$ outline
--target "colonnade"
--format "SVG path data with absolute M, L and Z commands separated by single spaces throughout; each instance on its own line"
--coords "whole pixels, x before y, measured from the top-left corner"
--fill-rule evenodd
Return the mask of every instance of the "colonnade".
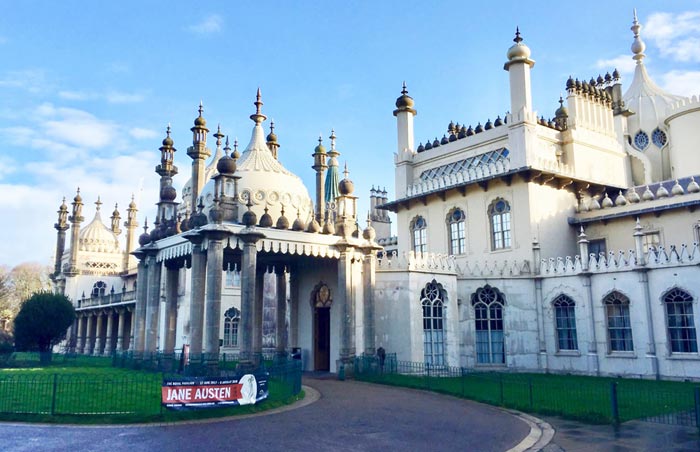
M 133 305 L 128 306 L 108 307 L 78 311 L 75 323 L 72 327 L 69 342 L 69 346 L 77 353 L 93 355 L 109 355 L 116 351 L 126 351 L 130 349 L 134 332 L 134 326 Z

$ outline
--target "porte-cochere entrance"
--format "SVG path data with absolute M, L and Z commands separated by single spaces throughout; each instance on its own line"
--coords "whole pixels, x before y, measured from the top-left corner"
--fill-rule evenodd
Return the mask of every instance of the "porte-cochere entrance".
M 312 300 L 314 311 L 313 321 L 314 347 L 314 370 L 319 371 L 330 371 L 330 314 L 332 301 L 331 297 L 330 290 L 325 283 L 319 283 L 314 290 Z

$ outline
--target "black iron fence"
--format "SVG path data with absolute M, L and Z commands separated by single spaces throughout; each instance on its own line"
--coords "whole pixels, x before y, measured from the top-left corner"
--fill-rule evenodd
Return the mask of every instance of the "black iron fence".
M 439 366 L 414 362 L 396 361 L 395 357 L 388 355 L 383 364 L 376 356 L 359 356 L 355 362 L 355 378 L 364 381 L 429 390 L 458 396 L 494 405 L 547 415 L 556 415 L 593 423 L 619 423 L 634 419 L 668 424 L 700 427 L 700 385 L 691 383 L 633 379 L 590 377 L 582 376 L 479 371 L 459 367 Z

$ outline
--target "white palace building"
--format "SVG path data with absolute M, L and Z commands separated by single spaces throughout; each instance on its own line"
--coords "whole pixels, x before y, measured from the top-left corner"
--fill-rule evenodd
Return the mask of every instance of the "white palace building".
M 697 332 L 700 289 L 700 159 L 696 151 L 700 136 L 700 100 L 667 93 L 653 82 L 644 65 L 645 48 L 635 16 L 631 57 L 637 62 L 633 79 L 626 87 L 617 71 L 590 79 L 581 76 L 559 81 L 567 90 L 551 120 L 533 110 L 530 78 L 535 62 L 518 31 L 503 66 L 510 77 L 510 112 L 475 127 L 450 123 L 441 139 L 415 144 L 414 135 L 415 103 L 405 89 L 396 101 L 398 144 L 395 156 L 395 200 L 388 200 L 385 191 L 372 189 L 370 222 L 360 229 L 354 187 L 347 174 L 340 180 L 334 133 L 327 151 L 320 141 L 312 156 L 316 180 L 313 199 L 299 178 L 283 167 L 273 127 L 265 138 L 259 92 L 250 143 L 241 153 L 217 130 L 214 156 L 207 146 L 208 131 L 201 109 L 193 128 L 192 171 L 179 203 L 173 185 L 175 148 L 169 133 L 160 149 L 158 218 L 152 230 L 136 238 L 136 205 L 127 210 L 125 249 L 119 242 L 121 217 L 115 209 L 109 227 L 101 222 L 99 205 L 93 222 L 83 227 L 81 195 L 59 209 L 56 269 L 53 276 L 57 289 L 74 299 L 79 316 L 67 343 L 81 353 L 107 354 L 117 350 L 169 353 L 187 346 L 191 353 L 237 352 L 244 360 L 266 350 L 282 354 L 299 347 L 306 370 L 335 370 L 361 353 L 374 353 L 379 346 L 403 360 L 476 369 L 637 376 L 648 378 L 700 379 Z M 388 212 L 396 213 L 393 237 Z

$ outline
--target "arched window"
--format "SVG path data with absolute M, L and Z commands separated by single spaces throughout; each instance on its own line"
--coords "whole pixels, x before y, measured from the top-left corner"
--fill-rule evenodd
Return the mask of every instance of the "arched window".
M 413 239 L 413 251 L 422 253 L 427 252 L 427 245 L 426 234 L 427 224 L 425 220 L 422 216 L 418 216 L 413 220 L 411 224 L 411 228 Z
M 105 295 L 107 286 L 105 282 L 103 281 L 97 281 L 93 286 L 91 294 L 91 297 L 100 297 Z
M 511 248 L 511 211 L 509 203 L 500 198 L 492 202 L 488 209 L 488 213 L 490 221 L 492 240 L 492 250 Z
M 696 332 L 693 311 L 693 297 L 683 290 L 675 288 L 666 293 L 663 300 L 666 307 L 668 331 L 669 339 L 672 353 L 698 353 Z
M 649 143 L 649 137 L 646 132 L 640 130 L 635 134 L 634 139 L 634 143 L 637 148 L 638 149 L 642 151 L 646 149 L 648 147 Z
M 440 284 L 434 280 L 425 286 L 421 293 L 421 301 L 423 312 L 424 346 L 424 357 L 425 363 L 432 365 L 445 365 L 445 344 L 444 313 L 446 297 L 445 292 Z
M 505 303 L 505 297 L 499 290 L 487 285 L 475 291 L 471 298 L 471 302 L 474 308 L 475 315 L 476 345 L 477 363 L 482 364 L 505 364 L 503 312 Z
M 553 301 L 553 305 L 555 312 L 555 316 L 558 350 L 578 350 L 575 315 L 575 302 L 568 296 L 561 294 Z
M 225 312 L 224 325 L 224 338 L 223 345 L 226 347 L 238 347 L 240 312 L 237 308 L 231 307 Z
M 613 292 L 606 296 L 603 301 L 606 311 L 606 315 L 608 335 L 609 352 L 624 351 L 633 351 L 633 343 L 629 309 L 630 300 L 619 292 Z
M 667 142 L 667 137 L 665 132 L 659 128 L 656 128 L 652 133 L 652 141 L 657 147 L 662 148 Z
M 449 254 L 453 255 L 464 254 L 466 251 L 465 236 L 465 224 L 466 216 L 463 210 L 458 208 L 455 208 L 450 211 L 447 217 L 448 232 L 449 238 Z

